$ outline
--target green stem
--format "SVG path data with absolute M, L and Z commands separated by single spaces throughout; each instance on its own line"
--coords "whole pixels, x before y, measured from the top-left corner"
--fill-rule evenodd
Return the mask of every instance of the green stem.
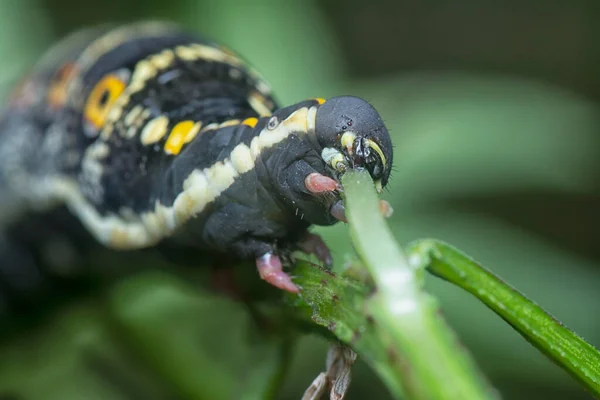
M 429 272 L 462 288 L 475 296 L 516 329 L 527 340 L 586 387 L 595 397 L 600 398 L 600 353 L 595 348 L 550 315 L 537 305 L 470 258 L 447 244 L 433 240 L 421 240 L 410 244 L 408 252 L 415 267 L 425 267 Z
M 393 370 L 394 379 L 400 383 L 407 398 L 412 399 L 494 399 L 494 394 L 470 357 L 457 342 L 455 335 L 441 317 L 435 300 L 423 291 L 415 270 L 408 263 L 379 210 L 379 200 L 370 177 L 365 171 L 348 171 L 343 178 L 346 210 L 351 236 L 356 249 L 375 283 L 375 290 L 363 306 L 364 312 L 378 329 L 379 338 L 385 346 L 387 355 L 402 367 Z

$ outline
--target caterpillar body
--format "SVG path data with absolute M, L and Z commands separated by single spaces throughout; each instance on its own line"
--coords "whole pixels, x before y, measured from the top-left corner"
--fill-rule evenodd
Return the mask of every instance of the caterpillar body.
M 268 83 L 231 50 L 168 23 L 143 22 L 116 28 L 98 28 L 75 33 L 51 48 L 11 95 L 0 119 L 0 304 L 21 301 L 24 295 L 44 285 L 46 275 L 56 276 L 72 260 L 60 250 L 69 246 L 84 255 L 91 248 L 122 254 L 167 244 L 199 254 L 223 253 L 242 259 L 255 259 L 260 276 L 273 285 L 292 292 L 299 290 L 282 268 L 281 255 L 298 248 L 318 254 L 325 263 L 331 262 L 327 249 L 317 237 L 306 232 L 310 224 L 329 225 L 344 219 L 339 182 L 340 175 L 350 168 L 366 168 L 380 188 L 387 184 L 392 164 L 391 138 L 377 111 L 363 99 L 350 96 L 311 99 L 283 108 L 276 103 Z

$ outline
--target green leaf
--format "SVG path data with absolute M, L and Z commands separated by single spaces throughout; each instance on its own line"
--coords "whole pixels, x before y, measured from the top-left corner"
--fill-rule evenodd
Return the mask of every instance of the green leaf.
M 433 240 L 423 240 L 412 243 L 409 247 L 409 252 L 415 265 L 424 268 L 433 274 L 462 288 L 475 296 L 517 330 L 523 337 L 569 373 L 596 396 L 600 398 L 600 352 L 537 305 L 470 258 L 447 244 Z

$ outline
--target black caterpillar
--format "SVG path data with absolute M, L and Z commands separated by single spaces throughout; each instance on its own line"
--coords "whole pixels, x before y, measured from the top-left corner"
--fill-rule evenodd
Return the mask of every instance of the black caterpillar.
M 317 254 L 326 264 L 331 262 L 328 251 L 317 237 L 306 232 L 310 224 L 329 225 L 344 219 L 338 179 L 348 168 L 367 168 L 379 189 L 387 184 L 392 163 L 392 144 L 387 130 L 376 110 L 363 99 L 349 96 L 308 100 L 281 109 L 273 98 L 268 84 L 230 50 L 168 24 L 147 22 L 114 29 L 94 29 L 72 35 L 51 49 L 13 93 L 0 121 L 0 301 L 9 302 L 44 283 L 44 276 L 70 263 L 62 249 L 73 245 L 79 253 L 93 246 L 115 251 L 147 248 L 166 243 L 203 254 L 208 252 L 225 253 L 244 259 L 255 258 L 260 276 L 271 284 L 294 293 L 299 290 L 282 268 L 280 255 L 298 248 Z

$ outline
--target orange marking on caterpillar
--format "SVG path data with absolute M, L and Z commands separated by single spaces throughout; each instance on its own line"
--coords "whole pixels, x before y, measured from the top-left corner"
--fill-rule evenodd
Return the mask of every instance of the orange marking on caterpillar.
M 68 87 L 69 83 L 76 74 L 78 70 L 77 69 L 75 63 L 66 63 L 58 69 L 53 78 L 48 90 L 47 102 L 51 109 L 56 110 L 62 108 L 67 101 Z

